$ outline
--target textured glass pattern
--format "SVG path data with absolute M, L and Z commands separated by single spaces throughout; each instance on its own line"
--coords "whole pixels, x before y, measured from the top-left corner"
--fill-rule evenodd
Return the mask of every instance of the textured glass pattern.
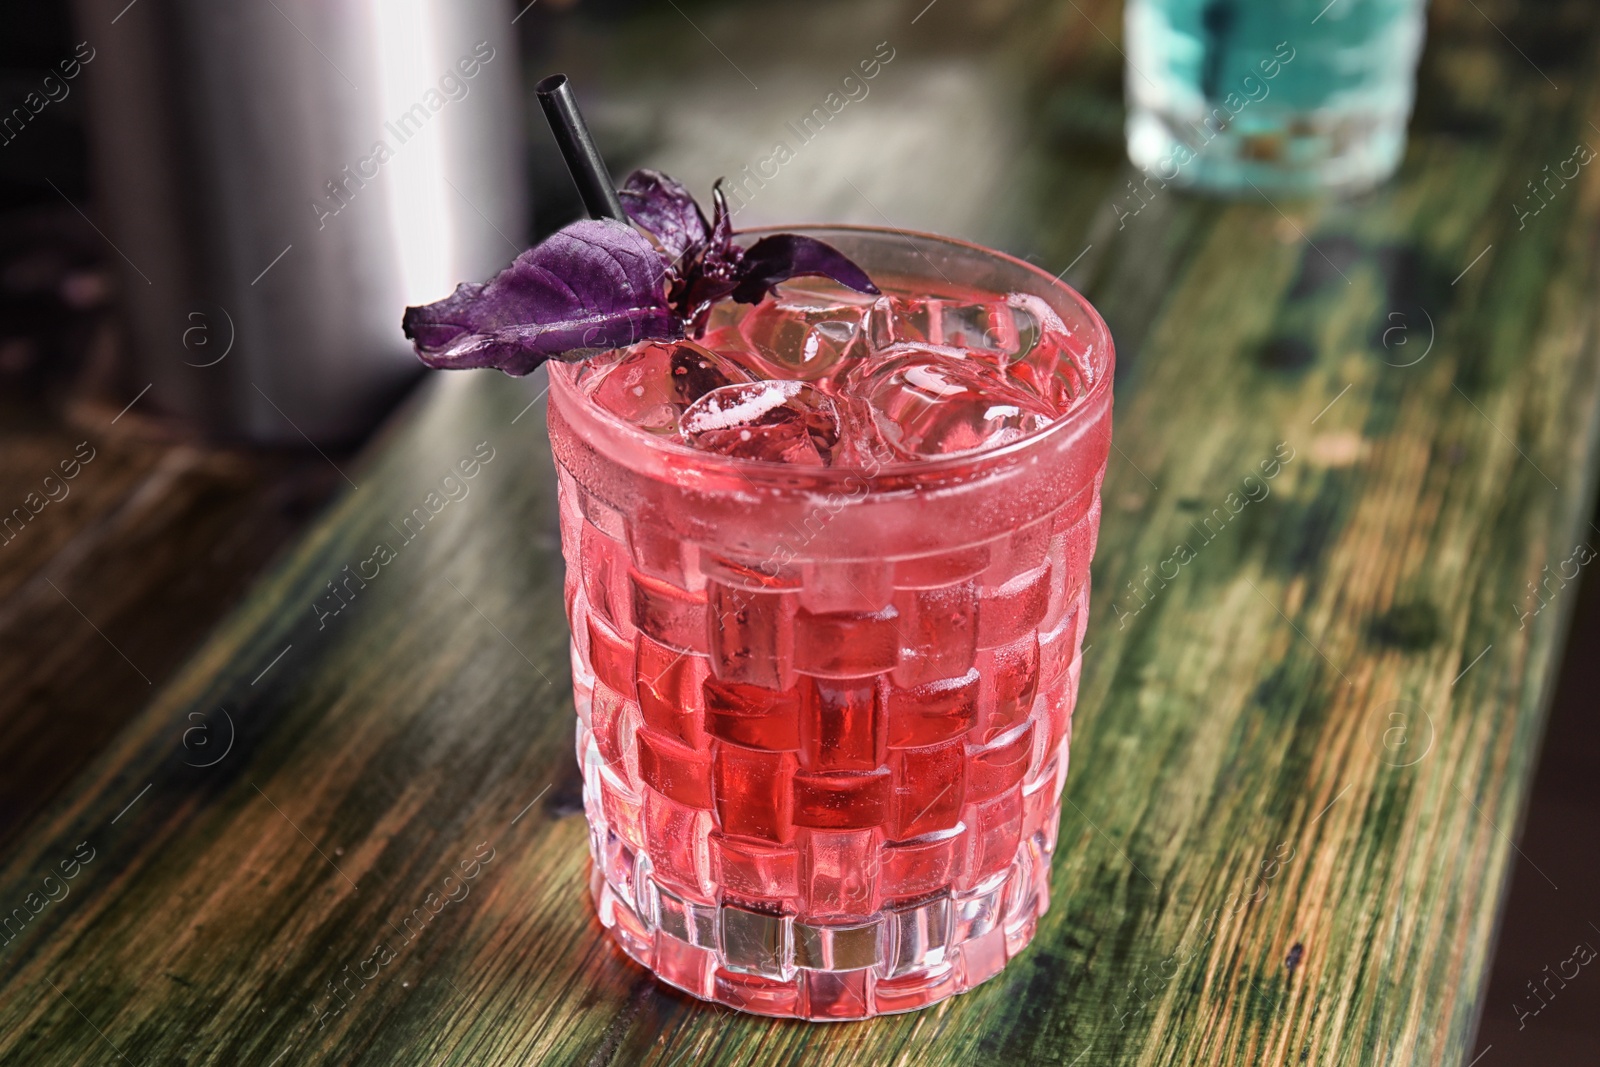
M 936 555 L 866 561 L 798 560 L 776 578 L 689 539 L 667 545 L 647 521 L 625 519 L 564 472 L 560 482 L 582 764 L 599 915 L 626 952 L 672 985 L 744 1010 L 817 1019 L 846 1019 L 917 1008 L 982 982 L 1025 946 L 1045 908 L 1088 598 L 1088 567 L 1098 526 L 1098 486 L 1026 528 Z
M 989 251 L 932 236 L 854 228 L 812 230 L 863 266 L 887 295 L 868 304 L 800 285 L 781 302 L 723 307 L 697 349 L 641 345 L 602 364 L 551 364 L 548 419 L 556 467 L 581 765 L 598 917 L 621 948 L 667 983 L 730 1008 L 776 1016 L 838 1021 L 921 1008 L 987 980 L 1027 946 L 1046 907 L 1070 739 L 1111 431 L 1114 357 L 1109 329 L 1082 298 L 1040 270 Z M 738 386 L 761 358 L 807 386 L 754 395 Z M 830 388 L 837 423 L 821 418 L 815 390 Z M 888 342 L 921 348 L 867 355 Z

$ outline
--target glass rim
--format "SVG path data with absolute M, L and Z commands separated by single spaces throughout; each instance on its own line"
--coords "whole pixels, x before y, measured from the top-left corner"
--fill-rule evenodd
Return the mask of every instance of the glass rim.
M 1093 304 L 1073 287 L 1035 265 L 1004 252 L 948 236 L 891 227 L 839 223 L 757 227 L 735 231 L 735 236 L 761 236 L 778 233 L 799 233 L 814 236 L 843 232 L 947 245 L 1009 264 L 1035 276 L 1049 287 L 1061 293 L 1085 314 L 1096 342 L 1104 345 L 1105 366 L 1076 405 L 1045 427 L 996 447 L 916 460 L 896 460 L 872 466 L 804 467 L 777 461 L 728 456 L 702 450 L 654 435 L 589 402 L 566 377 L 570 364 L 549 366 L 549 391 L 573 402 L 573 406 L 612 434 L 663 457 L 690 459 L 699 470 L 788 483 L 803 482 L 827 484 L 857 478 L 874 482 L 882 478 L 900 479 L 933 477 L 954 468 L 1000 464 L 1037 449 L 1091 421 L 1111 391 L 1115 370 L 1115 347 L 1109 327 Z

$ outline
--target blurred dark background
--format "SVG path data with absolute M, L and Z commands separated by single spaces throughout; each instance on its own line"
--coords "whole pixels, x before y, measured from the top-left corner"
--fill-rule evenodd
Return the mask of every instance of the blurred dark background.
M 0 384 L 4 394 L 6 424 L 39 414 L 36 404 L 14 402 L 39 400 L 51 387 L 58 390 L 81 368 L 88 345 L 87 315 L 104 307 L 110 281 L 102 263 L 104 248 L 95 244 L 95 234 L 50 185 L 52 180 L 65 194 L 81 201 L 88 189 L 88 160 L 82 94 L 74 94 L 44 109 L 17 137 L 0 147 L 0 301 Z M 73 47 L 71 19 L 65 3 L 4 0 L 0 13 L 7 30 L 0 38 L 0 98 L 17 105 Z
M 320 455 L 306 446 L 222 444 L 177 417 L 136 404 L 139 380 L 129 372 L 129 338 L 117 291 L 126 276 L 98 222 L 86 119 L 87 93 L 77 84 L 68 97 L 47 107 L 0 151 L 0 494 L 17 499 L 80 441 L 93 440 L 97 458 L 69 498 L 53 506 L 72 515 L 7 547 L 0 563 L 0 846 L 59 791 L 174 671 L 274 555 L 341 484 Z M 1600 810 L 1600 731 L 1591 696 L 1600 686 L 1600 592 L 1586 579 L 1579 599 L 1500 936 L 1477 1048 L 1493 1043 L 1512 1053 L 1500 1063 L 1591 1064 L 1600 1030 L 1600 982 L 1576 983 L 1520 1034 L 1510 1005 L 1526 999 L 1528 981 L 1572 952 L 1569 912 L 1552 907 L 1555 884 L 1563 904 L 1600 899 L 1600 855 L 1591 847 Z M 80 38 L 64 0 L 0 0 L 0 106 L 8 110 L 36 88 Z M 608 23 L 639 6 L 626 0 L 542 0 L 517 19 L 525 87 L 557 56 L 586 61 L 595 77 L 618 58 L 593 51 Z M 528 224 L 507 239 L 522 246 L 577 216 L 580 205 L 533 106 L 526 109 Z M 602 96 L 593 116 L 618 173 L 662 148 L 651 102 Z M 1099 93 L 1062 99 L 1066 123 L 1117 140 L 1120 118 Z M 75 666 L 107 657 L 101 637 L 75 623 L 73 611 L 91 619 L 143 668 L 146 684 Z M 361 446 L 370 425 L 327 451 L 339 461 Z M 690 14 L 725 5 L 680 2 Z

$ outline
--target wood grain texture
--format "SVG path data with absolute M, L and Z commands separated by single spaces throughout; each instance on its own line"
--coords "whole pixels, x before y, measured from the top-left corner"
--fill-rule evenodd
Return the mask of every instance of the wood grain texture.
M 592 916 L 567 670 L 552 473 L 536 396 L 542 384 L 487 375 L 440 379 L 351 475 L 354 483 L 100 760 L 24 833 L 0 876 L 0 907 L 18 906 L 84 841 L 94 857 L 0 952 L 0 1064 L 652 1064 L 1362 1064 L 1466 1062 L 1568 601 L 1531 615 L 1527 586 L 1586 539 L 1600 414 L 1595 302 L 1600 183 L 1591 168 L 1522 230 L 1510 205 L 1546 162 L 1562 161 L 1600 115 L 1594 97 L 1595 32 L 1578 5 L 1489 11 L 1559 85 L 1554 91 L 1470 4 L 1437 3 L 1416 136 L 1401 180 L 1356 202 L 1320 205 L 1204 202 L 1172 195 L 1119 231 L 1109 205 L 1125 178 L 1112 154 L 1071 147 L 1111 135 L 1092 123 L 1056 128 L 1028 150 L 1031 198 L 999 205 L 966 232 L 1059 265 L 1094 245 L 1075 272 L 1116 330 L 1124 368 L 1073 754 L 1049 910 L 1028 953 L 979 990 L 920 1013 L 840 1026 L 776 1022 L 714 1009 L 662 988 L 613 948 Z M 972 44 L 1058 72 L 1081 61 L 1091 80 L 1031 92 L 1042 116 L 1055 100 L 1114 101 L 1109 47 L 1085 22 L 1116 32 L 1115 6 L 1082 2 L 1030 42 L 974 32 Z M 494 456 L 410 541 L 400 524 L 482 442 Z M 334 615 L 328 591 L 382 542 L 395 556 Z
M 65 428 L 0 438 L 0 492 L 20 506 L 31 491 L 44 500 L 41 478 L 56 470 L 59 501 L 48 504 L 0 549 L 0 747 L 7 768 L 0 781 L 0 847 L 9 843 L 147 703 L 157 686 L 168 680 L 284 542 L 329 495 L 338 476 L 318 457 L 256 454 L 103 430 L 115 408 L 91 431 L 68 433 Z M 93 457 L 71 481 L 61 481 L 58 466 L 85 443 Z

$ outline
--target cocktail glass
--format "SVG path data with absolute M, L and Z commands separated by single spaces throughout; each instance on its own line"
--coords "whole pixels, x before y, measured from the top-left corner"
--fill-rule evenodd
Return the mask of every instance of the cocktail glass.
M 1252 185 L 1264 192 L 1358 191 L 1388 178 L 1400 164 L 1415 91 L 1414 76 L 1424 34 L 1425 0 L 1130 0 L 1126 7 L 1128 147 L 1132 163 L 1159 182 L 1255 196 Z
M 990 451 L 853 468 L 792 466 L 700 452 L 626 424 L 586 399 L 578 366 L 551 363 L 549 428 L 557 464 L 575 695 L 593 868 L 591 884 L 601 921 L 627 954 L 675 987 L 734 1008 L 769 1015 L 836 1021 L 920 1008 L 985 981 L 1027 945 L 1048 902 L 1050 859 L 1056 836 L 1111 426 L 1113 350 L 1107 326 L 1078 293 L 1019 260 L 946 238 L 842 227 L 801 229 L 843 251 L 889 290 L 936 295 L 974 288 L 1040 298 L 1060 318 L 1080 392 L 1069 412 L 1039 432 Z

